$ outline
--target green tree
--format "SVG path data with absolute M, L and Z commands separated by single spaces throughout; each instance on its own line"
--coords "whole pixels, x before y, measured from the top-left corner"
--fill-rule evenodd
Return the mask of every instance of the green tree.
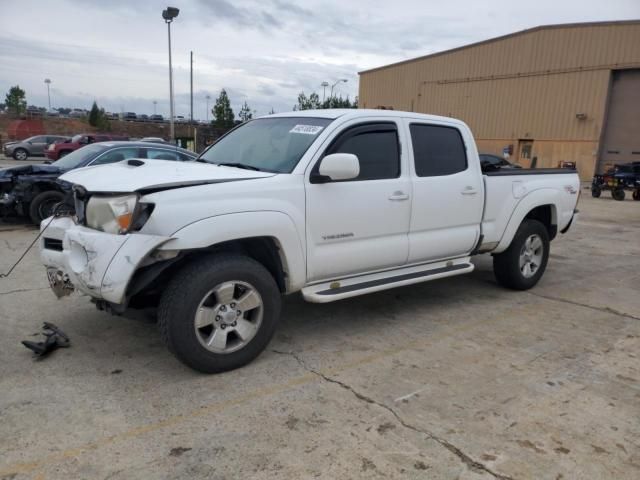
M 98 107 L 96 101 L 94 101 L 88 117 L 88 121 L 91 126 L 97 127 L 99 122 L 100 112 L 99 108 Z
M 293 108 L 294 111 L 302 110 L 317 109 L 322 108 L 320 100 L 318 94 L 315 92 L 311 93 L 308 98 L 303 90 L 298 96 L 298 103 Z
M 252 111 L 246 101 L 243 104 L 241 109 L 238 115 L 242 122 L 245 122 L 252 119 L 253 117 Z
M 18 115 L 26 111 L 27 102 L 26 101 L 26 94 L 24 90 L 19 87 L 19 85 L 11 87 L 8 93 L 6 94 L 5 103 L 8 110 Z
M 235 115 L 231 107 L 229 98 L 225 89 L 222 89 L 220 94 L 212 110 L 215 126 L 222 128 L 231 128 L 234 124 Z

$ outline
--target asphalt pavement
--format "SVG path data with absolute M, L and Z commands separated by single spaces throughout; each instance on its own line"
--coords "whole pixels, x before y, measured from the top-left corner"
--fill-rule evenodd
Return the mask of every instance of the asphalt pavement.
M 242 369 L 218 375 L 199 375 L 180 363 L 163 347 L 152 310 L 117 318 L 96 310 L 86 297 L 76 295 L 56 301 L 34 250 L 10 277 L 0 280 L 0 479 L 124 479 L 175 478 L 342 479 L 358 478 L 447 479 L 640 479 L 640 241 L 640 201 L 614 202 L 606 193 L 598 200 L 582 195 L 580 221 L 553 242 L 548 269 L 538 287 L 526 292 L 507 291 L 495 284 L 489 256 L 478 256 L 474 273 L 323 305 L 305 304 L 297 294 L 286 298 L 281 323 L 272 343 L 257 360 Z M 19 341 L 34 338 L 44 321 L 54 322 L 71 337 L 71 347 L 36 362 Z M 6 271 L 38 233 L 34 227 L 7 225 L 0 233 L 0 272 Z

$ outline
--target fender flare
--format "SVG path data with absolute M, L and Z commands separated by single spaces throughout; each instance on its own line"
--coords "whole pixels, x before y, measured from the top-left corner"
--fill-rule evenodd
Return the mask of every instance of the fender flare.
M 294 223 L 290 216 L 282 212 L 276 211 L 253 211 L 251 212 L 240 212 L 220 215 L 206 218 L 187 225 L 183 227 L 171 235 L 171 240 L 161 246 L 158 250 L 190 250 L 207 248 L 224 242 L 255 237 L 271 237 L 279 247 L 279 254 L 283 269 L 286 273 L 286 289 L 288 293 L 302 288 L 306 281 L 306 264 L 304 251 L 300 236 Z
M 498 245 L 492 253 L 500 253 L 507 249 L 511 243 L 519 227 L 528 214 L 537 207 L 545 205 L 551 205 L 552 209 L 552 224 L 559 226 L 558 223 L 558 205 L 560 200 L 561 194 L 558 190 L 551 188 L 542 188 L 531 192 L 522 198 L 513 211 Z

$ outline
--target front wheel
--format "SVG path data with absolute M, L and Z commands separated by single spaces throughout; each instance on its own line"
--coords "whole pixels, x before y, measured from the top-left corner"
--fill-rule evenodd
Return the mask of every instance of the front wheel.
M 280 315 L 281 295 L 275 280 L 264 266 L 249 257 L 233 254 L 214 254 L 197 260 L 187 265 L 174 276 L 162 296 L 158 310 L 158 321 L 162 336 L 169 349 L 184 363 L 195 370 L 205 373 L 215 373 L 231 370 L 247 364 L 260 354 L 272 338 Z
M 28 153 L 25 149 L 21 148 L 17 148 L 13 153 L 13 158 L 18 161 L 23 161 L 27 160 L 28 156 Z
M 640 189 L 637 189 L 633 191 L 632 196 L 633 200 L 636 201 L 640 201 Z
M 612 196 L 614 200 L 619 201 L 623 201 L 625 198 L 625 193 L 623 189 L 621 188 L 616 189 L 612 190 Z
M 597 198 L 599 198 L 601 195 L 602 190 L 601 189 L 599 186 L 594 186 L 596 185 L 592 186 L 591 191 L 592 197 Z
M 542 276 L 546 268 L 550 249 L 550 242 L 548 232 L 545 226 L 537 220 L 525 219 L 518 229 L 509 247 L 504 252 L 494 255 L 493 259 L 494 273 L 498 282 L 503 286 L 517 290 L 524 290 L 529 289 L 536 285 Z
M 34 224 L 39 225 L 44 219 L 49 217 L 53 214 L 55 206 L 64 200 L 64 194 L 57 191 L 45 191 L 37 195 L 31 202 L 29 206 L 29 216 Z

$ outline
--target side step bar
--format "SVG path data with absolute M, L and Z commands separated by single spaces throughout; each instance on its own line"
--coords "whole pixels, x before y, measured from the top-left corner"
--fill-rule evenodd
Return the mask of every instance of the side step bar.
M 311 285 L 302 289 L 303 298 L 307 301 L 315 303 L 325 303 L 402 286 L 468 273 L 474 270 L 474 265 L 470 262 L 468 257 L 452 261 L 438 262 L 426 265 L 421 265 L 343 279 Z

